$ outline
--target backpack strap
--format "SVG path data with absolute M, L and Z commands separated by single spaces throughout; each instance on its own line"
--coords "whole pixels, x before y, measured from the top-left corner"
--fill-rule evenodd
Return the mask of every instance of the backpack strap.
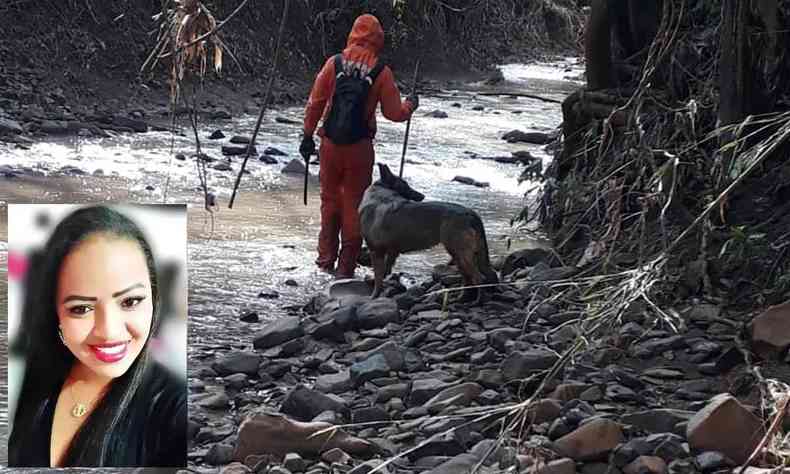
M 335 73 L 337 78 L 338 76 L 344 72 L 343 67 L 343 60 L 342 53 L 339 53 L 334 56 Z
M 378 60 L 374 67 L 373 68 L 368 75 L 371 79 L 371 85 L 375 82 L 378 76 L 386 65 L 384 61 Z

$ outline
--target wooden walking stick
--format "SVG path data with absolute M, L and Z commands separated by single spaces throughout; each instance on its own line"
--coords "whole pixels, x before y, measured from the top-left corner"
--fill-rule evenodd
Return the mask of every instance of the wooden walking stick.
M 402 151 L 402 155 L 400 164 L 399 177 L 402 178 L 408 141 L 411 119 L 411 115 L 407 121 L 407 122 Z M 418 59 L 415 66 L 413 81 L 412 94 L 416 93 L 420 60 Z
M 254 147 L 256 138 L 260 129 L 263 117 L 269 102 L 274 80 L 277 70 L 278 61 L 280 53 L 283 35 L 287 18 L 290 0 L 285 0 L 281 22 L 279 29 L 276 47 L 272 65 L 271 66 L 267 88 L 262 107 L 252 136 L 246 150 L 244 160 L 236 179 L 228 207 L 232 208 L 240 181 L 245 169 L 246 164 L 251 153 L 252 147 Z

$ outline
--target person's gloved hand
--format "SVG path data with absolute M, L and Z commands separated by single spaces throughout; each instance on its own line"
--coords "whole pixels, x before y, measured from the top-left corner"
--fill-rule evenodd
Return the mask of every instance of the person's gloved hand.
M 416 111 L 418 109 L 419 105 L 419 98 L 417 94 L 413 93 L 407 97 L 407 99 L 412 105 L 412 111 Z
M 315 143 L 314 139 L 312 135 L 303 135 L 303 137 L 299 149 L 300 154 L 304 157 L 308 157 L 315 154 L 316 150 Z

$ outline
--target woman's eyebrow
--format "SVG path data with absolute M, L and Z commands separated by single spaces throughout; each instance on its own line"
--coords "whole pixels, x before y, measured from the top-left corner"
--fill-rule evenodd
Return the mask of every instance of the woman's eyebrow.
M 71 295 L 69 296 L 65 297 L 61 304 L 64 304 L 70 301 L 78 300 L 79 301 L 97 301 L 97 298 L 93 297 L 82 296 L 76 295 Z
M 137 283 L 125 289 L 118 292 L 112 294 L 113 298 L 117 297 L 134 289 L 139 288 L 144 288 L 144 287 L 143 283 Z

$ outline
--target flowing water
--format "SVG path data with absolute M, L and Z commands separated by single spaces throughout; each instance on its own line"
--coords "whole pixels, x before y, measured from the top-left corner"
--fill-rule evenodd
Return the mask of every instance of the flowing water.
M 0 144 L 0 165 L 20 166 L 44 177 L 66 166 L 78 167 L 88 175 L 71 178 L 32 178 L 0 180 L 0 200 L 9 195 L 12 201 L 82 202 L 108 199 L 162 202 L 167 188 L 167 202 L 189 202 L 189 350 L 190 372 L 200 366 L 194 362 L 229 347 L 248 348 L 251 342 L 250 334 L 266 322 L 286 314 L 287 307 L 305 304 L 307 297 L 323 288 L 330 278 L 317 271 L 313 263 L 320 220 L 317 182 L 310 183 L 308 207 L 302 204 L 302 175 L 282 175 L 282 165 L 298 155 L 300 125 L 275 123 L 275 116 L 301 121 L 301 106 L 273 111 L 265 121 L 257 141 L 259 150 L 272 146 L 286 153 L 277 166 L 250 159 L 233 210 L 226 207 L 241 160 L 232 159 L 232 172 L 214 170 L 209 162 L 208 184 L 220 204 L 211 215 L 204 210 L 194 160 L 178 161 L 173 153 L 193 154 L 195 146 L 189 136 L 175 136 L 163 131 L 101 139 L 72 138 L 38 143 L 23 151 Z M 510 221 L 526 203 L 525 193 L 534 183 L 516 184 L 523 167 L 470 158 L 470 152 L 483 156 L 501 156 L 525 149 L 546 161 L 550 158 L 541 146 L 506 143 L 500 136 L 511 130 L 552 131 L 562 122 L 560 104 L 526 98 L 476 95 L 475 88 L 467 85 L 457 90 L 445 90 L 432 96 L 421 96 L 421 107 L 412 121 L 404 177 L 429 200 L 455 201 L 477 210 L 483 218 L 492 255 L 505 255 L 507 237 L 512 233 Z M 564 64 L 503 66 L 507 86 L 560 101 L 577 85 L 563 77 L 569 68 L 578 73 L 578 64 L 571 60 Z M 398 170 L 405 125 L 388 122 L 380 117 L 375 159 Z M 428 278 L 433 265 L 447 261 L 442 249 L 402 256 L 393 269 L 416 281 Z M 226 136 L 251 134 L 256 117 L 244 116 L 228 121 L 202 125 L 199 136 L 205 137 L 220 128 Z M 203 151 L 221 162 L 220 146 L 228 140 L 202 140 Z M 459 175 L 490 183 L 488 188 L 477 188 L 450 181 Z M 242 324 L 237 318 L 246 311 L 257 311 L 262 323 Z M 274 290 L 281 296 L 276 299 L 257 298 L 262 289 Z M 432 118 L 423 116 L 434 109 L 446 111 L 448 118 Z M 484 106 L 482 111 L 471 110 L 476 105 Z M 5 398 L 0 409 L 5 413 Z

